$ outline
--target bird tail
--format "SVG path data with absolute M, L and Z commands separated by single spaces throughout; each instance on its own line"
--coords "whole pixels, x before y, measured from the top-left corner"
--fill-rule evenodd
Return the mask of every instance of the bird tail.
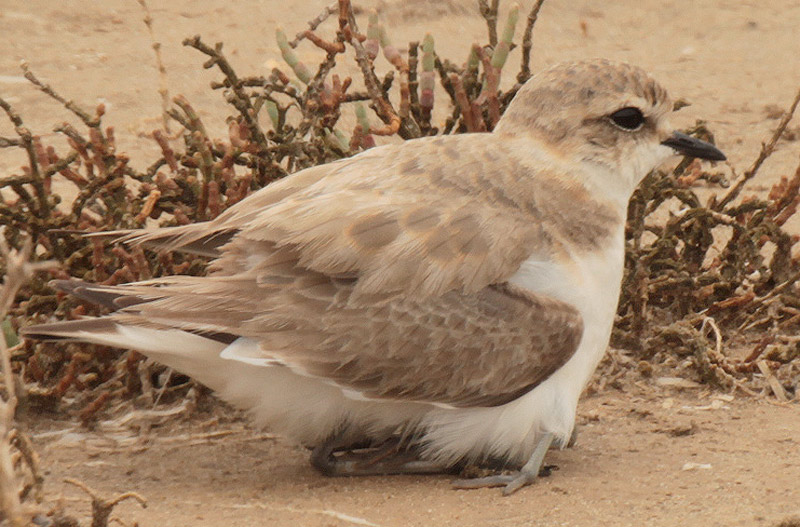
M 102 317 L 35 325 L 21 329 L 20 334 L 27 338 L 41 340 L 83 342 L 139 351 L 148 357 L 199 380 L 213 389 L 220 389 L 226 383 L 219 366 L 221 352 L 228 346 L 228 342 L 176 329 L 162 329 L 121 324 L 109 317 Z

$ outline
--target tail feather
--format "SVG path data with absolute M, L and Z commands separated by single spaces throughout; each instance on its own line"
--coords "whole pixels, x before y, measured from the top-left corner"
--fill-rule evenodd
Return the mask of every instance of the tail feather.
M 142 303 L 144 300 L 136 296 L 125 294 L 124 290 L 120 289 L 114 289 L 107 287 L 99 287 L 91 283 L 76 279 L 71 279 L 67 280 L 51 280 L 48 285 L 57 290 L 67 293 L 90 303 L 103 306 L 114 311 Z
M 116 323 L 107 318 L 94 318 L 35 325 L 21 328 L 19 332 L 21 336 L 31 339 L 44 340 L 79 341 L 85 341 L 103 345 L 115 345 L 86 339 L 95 336 L 101 339 L 106 339 L 115 333 Z
M 196 379 L 214 389 L 219 389 L 225 386 L 225 379 L 220 370 L 220 354 L 228 344 L 212 338 L 175 329 L 162 329 L 132 326 L 120 324 L 110 317 L 102 317 L 37 325 L 24 328 L 19 332 L 26 338 L 45 340 L 78 341 L 119 348 L 136 350 L 161 363 Z
M 231 240 L 237 231 L 229 228 L 215 228 L 207 222 L 167 228 L 162 228 L 155 231 L 138 230 L 129 232 L 120 237 L 118 241 L 132 245 L 142 245 L 160 251 L 174 251 L 215 258 L 220 255 L 219 249 Z
M 160 228 L 156 230 L 135 229 L 95 232 L 88 232 L 69 230 L 56 231 L 62 233 L 78 234 L 88 238 L 116 242 L 131 245 L 139 245 L 156 250 L 165 252 L 174 251 L 214 258 L 219 256 L 219 248 L 228 243 L 236 233 L 236 229 L 221 227 L 215 228 L 208 222 L 180 226 Z

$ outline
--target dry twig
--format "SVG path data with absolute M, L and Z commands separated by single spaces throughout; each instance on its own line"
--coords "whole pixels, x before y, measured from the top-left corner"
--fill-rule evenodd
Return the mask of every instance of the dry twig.
M 20 485 L 12 457 L 12 451 L 16 441 L 21 436 L 14 426 L 14 418 L 17 404 L 16 389 L 5 336 L 0 334 L 0 360 L 2 364 L 5 397 L 0 398 L 0 503 L 1 519 L 6 519 L 13 527 L 20 527 L 28 525 L 20 499 Z M 26 238 L 21 250 L 10 249 L 6 241 L 4 229 L 0 229 L 0 255 L 5 263 L 6 271 L 2 288 L 0 292 L 0 320 L 4 320 L 20 287 L 35 273 L 54 268 L 55 263 L 51 262 L 30 263 L 30 259 L 33 249 L 32 239 Z M 30 454 L 26 457 L 35 475 L 38 471 L 33 461 L 34 457 Z
M 800 91 L 799 89 L 788 110 L 784 114 L 778 126 L 770 139 L 767 143 L 763 144 L 758 156 L 751 166 L 734 184 L 728 192 L 717 204 L 715 210 L 720 211 L 737 197 L 747 182 L 755 176 L 763 163 L 773 152 L 778 141 L 785 131 L 789 123 L 792 119 L 800 99 Z
M 168 113 L 170 99 L 167 82 L 166 68 L 163 62 L 161 51 L 161 43 L 156 39 L 153 27 L 153 19 L 148 6 L 145 0 L 137 0 L 144 13 L 144 17 L 143 21 L 147 28 L 151 41 L 153 50 L 155 55 L 156 63 L 159 74 L 159 87 L 158 91 L 162 102 L 162 125 L 165 132 L 170 135 L 170 121 Z
M 93 489 L 84 483 L 72 478 L 64 478 L 65 482 L 79 488 L 91 497 L 92 501 L 92 520 L 91 527 L 107 527 L 110 516 L 113 510 L 119 503 L 128 499 L 134 499 L 144 508 L 148 507 L 146 499 L 137 493 L 133 492 L 126 492 L 118 495 L 110 499 L 103 498 Z

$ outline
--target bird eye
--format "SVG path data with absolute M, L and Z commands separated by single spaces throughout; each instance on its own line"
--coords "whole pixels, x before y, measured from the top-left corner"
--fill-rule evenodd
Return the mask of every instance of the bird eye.
M 614 124 L 625 130 L 633 131 L 639 128 L 644 123 L 644 117 L 642 113 L 638 108 L 632 107 L 625 107 L 611 114 L 610 117 Z

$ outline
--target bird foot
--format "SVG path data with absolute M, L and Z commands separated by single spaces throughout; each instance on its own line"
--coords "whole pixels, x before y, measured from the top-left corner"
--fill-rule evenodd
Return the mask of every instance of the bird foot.
M 317 447 L 313 450 L 310 460 L 313 467 L 325 475 L 334 477 L 341 476 L 359 476 L 413 474 L 439 474 L 448 472 L 447 468 L 439 464 L 419 458 L 414 449 L 396 439 L 392 439 L 379 446 L 370 448 L 348 449 L 341 451 L 333 440 Z
M 521 488 L 535 482 L 540 476 L 549 474 L 549 469 L 543 466 L 544 455 L 550 447 L 554 439 L 553 434 L 545 433 L 537 444 L 529 460 L 519 471 L 509 474 L 502 474 L 484 477 L 465 479 L 459 479 L 452 482 L 452 486 L 457 489 L 471 489 L 495 487 L 504 487 L 502 492 L 503 496 L 509 496 Z
M 511 495 L 522 487 L 532 484 L 540 476 L 537 474 L 531 474 L 521 470 L 510 474 L 503 474 L 477 478 L 463 479 L 454 480 L 451 484 L 454 489 L 472 489 L 498 487 L 504 487 L 502 493 L 505 496 Z

